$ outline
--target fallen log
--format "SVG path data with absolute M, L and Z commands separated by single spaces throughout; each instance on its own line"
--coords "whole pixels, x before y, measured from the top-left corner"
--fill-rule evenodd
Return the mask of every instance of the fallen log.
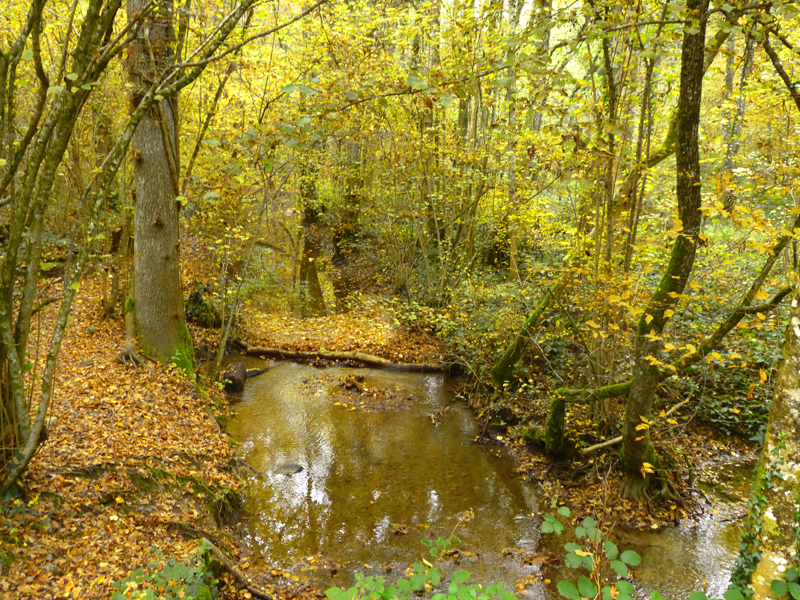
M 384 358 L 360 352 L 336 352 L 323 350 L 313 351 L 296 351 L 250 346 L 244 343 L 245 353 L 254 356 L 284 359 L 323 359 L 335 361 L 353 361 L 361 363 L 369 367 L 390 370 L 410 372 L 443 372 L 444 368 L 439 365 L 411 363 L 396 363 Z

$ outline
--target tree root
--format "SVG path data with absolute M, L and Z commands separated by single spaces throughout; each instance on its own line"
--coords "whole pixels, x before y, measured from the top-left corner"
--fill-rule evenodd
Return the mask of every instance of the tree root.
M 132 366 L 135 368 L 140 365 L 147 367 L 144 361 L 136 352 L 134 343 L 129 340 L 123 347 L 115 359 L 115 361 L 125 366 Z
M 210 552 L 234 578 L 237 582 L 248 590 L 253 596 L 267 600 L 275 600 L 275 596 L 267 589 L 252 582 L 231 560 L 227 555 L 214 544 L 204 537 L 203 540 L 208 546 Z
M 619 485 L 619 496 L 624 499 L 635 501 L 644 499 L 649 503 L 650 502 L 649 489 L 653 481 L 652 477 L 643 478 L 636 475 L 631 474 L 622 479 Z

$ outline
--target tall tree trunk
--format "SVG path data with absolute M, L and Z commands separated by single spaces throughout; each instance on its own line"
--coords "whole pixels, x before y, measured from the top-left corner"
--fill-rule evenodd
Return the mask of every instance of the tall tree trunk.
M 176 99 L 165 99 L 156 104 L 143 118 L 133 139 L 135 194 L 134 242 L 135 246 L 134 271 L 135 281 L 133 303 L 137 339 L 144 352 L 164 361 L 174 360 L 186 370 L 191 366 L 193 351 L 185 321 L 180 269 L 179 206 L 175 199 L 178 195 L 178 115 Z M 130 80 L 135 85 L 134 108 L 151 83 L 174 57 L 175 39 L 172 23 L 174 8 L 174 0 L 158 0 L 158 7 L 141 30 L 134 44 L 134 52 L 130 67 Z M 148 4 L 150 0 L 127 0 L 128 19 L 132 20 Z
M 325 313 L 324 297 L 319 280 L 317 266 L 318 259 L 321 254 L 321 233 L 319 221 L 319 217 L 322 211 L 319 205 L 316 187 L 316 171 L 314 167 L 306 165 L 302 170 L 300 185 L 300 194 L 303 207 L 303 246 L 300 262 L 298 281 L 301 287 L 300 292 L 300 311 L 303 316 L 318 316 Z
M 628 475 L 621 485 L 620 491 L 624 497 L 635 498 L 642 494 L 653 479 L 651 473 L 657 469 L 659 462 L 647 428 L 642 426 L 649 422 L 655 389 L 659 381 L 660 370 L 651 363 L 650 357 L 659 355 L 662 346 L 660 336 L 676 305 L 676 298 L 682 294 L 693 266 L 702 218 L 700 210 L 701 200 L 699 147 L 699 127 L 703 74 L 703 64 L 706 22 L 699 16 L 704 15 L 709 0 L 687 0 L 692 25 L 685 30 L 682 48 L 681 76 L 676 125 L 676 191 L 679 217 L 683 228 L 674 244 L 669 263 L 662 279 L 639 322 L 635 339 L 633 376 L 623 427 L 623 447 L 621 453 L 621 465 Z

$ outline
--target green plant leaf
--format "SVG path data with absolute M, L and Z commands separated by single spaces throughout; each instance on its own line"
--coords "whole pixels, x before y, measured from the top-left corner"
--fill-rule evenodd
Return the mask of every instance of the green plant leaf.
M 428 88 L 428 84 L 424 80 L 417 76 L 413 75 L 409 75 L 407 81 L 406 86 L 415 89 L 424 90 Z
M 628 568 L 626 564 L 621 561 L 617 560 L 613 560 L 609 563 L 611 567 L 618 576 L 624 578 L 628 576 Z
M 565 517 L 569 517 L 571 516 L 570 509 L 566 506 L 560 506 L 557 513 Z
M 615 586 L 619 592 L 623 594 L 630 595 L 634 594 L 635 589 L 631 583 L 625 580 L 620 580 L 616 582 Z
M 593 598 L 597 593 L 597 586 L 589 579 L 585 576 L 581 575 L 578 580 L 578 590 L 583 598 Z
M 731 588 L 724 592 L 723 596 L 725 600 L 744 600 L 744 596 L 740 590 L 735 588 Z
M 797 600 L 800 600 L 800 585 L 796 582 L 788 582 L 788 589 L 791 596 Z
M 664 600 L 663 596 L 658 592 L 658 591 L 654 590 L 651 593 L 651 600 Z
M 638 566 L 641 562 L 641 556 L 633 550 L 626 550 L 621 554 L 620 559 L 627 564 L 631 566 Z
M 701 592 L 692 592 L 690 593 L 689 594 L 689 600 L 708 600 L 708 599 L 705 593 Z
M 577 556 L 574 552 L 569 552 L 565 557 L 565 565 L 569 568 L 574 569 L 578 569 L 583 565 L 583 561 L 581 557 Z
M 617 545 L 613 541 L 607 540 L 604 545 L 605 553 L 608 559 L 613 561 L 617 559 L 619 552 Z
M 581 600 L 581 597 L 576 586 L 571 581 L 562 580 L 557 584 L 557 588 L 559 592 L 562 596 L 571 600 Z
M 457 570 L 453 575 L 452 579 L 452 583 L 454 583 L 457 585 L 461 584 L 467 581 L 470 577 L 470 572 L 465 570 Z

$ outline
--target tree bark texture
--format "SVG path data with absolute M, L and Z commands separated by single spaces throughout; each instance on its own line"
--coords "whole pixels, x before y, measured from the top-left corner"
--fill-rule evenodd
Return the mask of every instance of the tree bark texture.
M 656 385 L 659 381 L 660 371 L 649 358 L 659 355 L 662 345 L 660 336 L 670 315 L 667 311 L 675 308 L 678 296 L 682 294 L 693 266 L 702 217 L 700 212 L 701 198 L 699 147 L 699 125 L 704 67 L 705 21 L 697 19 L 707 8 L 708 0 L 688 0 L 687 5 L 692 19 L 684 33 L 680 89 L 676 122 L 677 145 L 676 150 L 676 190 L 679 217 L 683 228 L 675 241 L 669 263 L 662 279 L 638 325 L 635 341 L 633 378 L 624 421 L 621 460 L 623 468 L 636 477 L 645 462 L 657 465 L 648 429 L 635 429 L 650 417 Z
M 178 138 L 177 134 L 178 122 L 177 105 L 175 99 L 165 99 L 156 104 L 143 118 L 133 139 L 133 151 L 135 186 L 135 215 L 134 220 L 135 242 L 134 275 L 136 279 L 134 305 L 137 338 L 143 351 L 162 360 L 170 360 L 185 344 L 186 331 L 180 272 L 179 215 L 177 202 Z M 172 57 L 175 41 L 172 25 L 174 6 L 172 0 L 159 0 L 159 6 L 142 29 L 133 47 L 133 55 L 130 62 L 130 77 L 135 86 L 133 107 Z M 130 20 L 148 4 L 147 0 L 128 0 L 128 16 Z

